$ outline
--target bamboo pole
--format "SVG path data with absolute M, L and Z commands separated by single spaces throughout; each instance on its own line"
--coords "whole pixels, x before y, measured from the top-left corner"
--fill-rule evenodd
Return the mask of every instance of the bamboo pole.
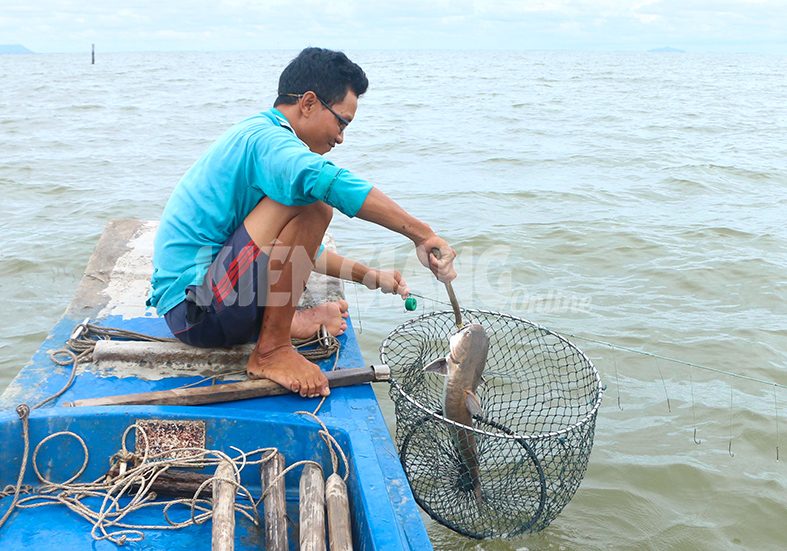
M 325 487 L 330 551 L 353 551 L 348 491 L 344 480 L 336 472 L 328 477 Z
M 300 479 L 300 551 L 326 551 L 325 522 L 325 488 L 322 469 L 318 466 L 313 464 L 306 464 Z
M 286 492 L 284 477 L 279 478 L 271 488 L 271 483 L 284 470 L 285 462 L 284 456 L 280 452 L 275 452 L 273 458 L 261 464 L 262 493 L 269 492 L 263 500 L 266 537 L 266 551 L 288 551 L 288 546 L 286 511 Z
M 223 480 L 214 480 L 212 504 L 213 508 L 212 523 L 212 551 L 234 551 L 235 516 L 235 504 L 236 486 Z M 216 478 L 235 480 L 234 466 L 228 461 L 222 461 L 217 468 L 215 474 Z

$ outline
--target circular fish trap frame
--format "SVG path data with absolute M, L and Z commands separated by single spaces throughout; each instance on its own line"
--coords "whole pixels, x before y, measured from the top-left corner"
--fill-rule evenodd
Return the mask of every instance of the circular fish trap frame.
M 542 530 L 559 514 L 577 490 L 586 469 L 593 442 L 595 422 L 603 390 L 598 372 L 590 360 L 566 338 L 528 321 L 509 315 L 477 310 L 462 310 L 464 323 L 481 323 L 489 338 L 489 351 L 482 381 L 476 391 L 484 415 L 475 417 L 472 428 L 443 417 L 443 376 L 423 371 L 426 364 L 449 353 L 449 337 L 457 332 L 452 311 L 428 313 L 397 327 L 381 345 L 381 360 L 391 368 L 390 394 L 395 404 L 397 444 L 400 458 L 417 502 L 433 519 L 455 531 L 473 538 L 503 537 Z M 474 447 L 481 495 L 468 467 L 469 448 Z

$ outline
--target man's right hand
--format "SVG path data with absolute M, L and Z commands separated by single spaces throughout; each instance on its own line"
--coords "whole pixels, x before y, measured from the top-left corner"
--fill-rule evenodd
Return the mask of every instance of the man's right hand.
M 433 235 L 416 244 L 416 253 L 420 262 L 432 272 L 438 280 L 444 283 L 451 282 L 457 275 L 453 265 L 456 254 L 446 241 L 436 235 Z M 433 250 L 434 249 L 439 250 L 439 257 Z

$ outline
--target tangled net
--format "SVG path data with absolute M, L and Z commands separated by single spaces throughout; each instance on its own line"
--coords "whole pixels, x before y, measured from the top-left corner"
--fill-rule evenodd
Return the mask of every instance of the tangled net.
M 396 438 L 400 458 L 417 502 L 433 519 L 455 531 L 474 538 L 505 537 L 543 529 L 561 512 L 578 488 L 585 471 L 592 446 L 596 415 L 603 395 L 599 374 L 589 359 L 565 338 L 526 320 L 499 313 L 463 309 L 464 323 L 481 323 L 490 340 L 484 378 L 476 392 L 484 414 L 474 417 L 473 426 L 460 424 L 443 416 L 443 378 L 422 369 L 432 360 L 448 354 L 450 334 L 457 332 L 452 311 L 425 314 L 396 328 L 381 345 L 381 359 L 391 367 L 392 382 L 390 393 L 394 402 L 397 422 Z

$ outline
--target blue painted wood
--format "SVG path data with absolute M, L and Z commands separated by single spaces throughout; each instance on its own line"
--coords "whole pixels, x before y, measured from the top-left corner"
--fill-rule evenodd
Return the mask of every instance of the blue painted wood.
M 31 447 L 50 434 L 64 429 L 76 432 L 87 441 L 91 455 L 88 471 L 80 478 L 81 482 L 94 480 L 108 468 L 108 458 L 120 449 L 120 435 L 137 419 L 203 419 L 207 425 L 207 447 L 231 452 L 230 445 L 246 450 L 267 446 L 279 447 L 289 464 L 305 458 L 320 461 L 328 474 L 331 470 L 327 449 L 317 435 L 318 424 L 294 411 L 313 411 L 319 400 L 290 395 L 195 407 L 175 406 L 136 406 L 93 408 L 63 408 L 61 403 L 77 399 L 175 388 L 199 380 L 195 377 L 175 377 L 148 381 L 133 377 L 104 377 L 87 371 L 79 375 L 72 386 L 61 398 L 31 413 Z M 350 456 L 351 468 L 348 486 L 353 514 L 356 549 L 432 549 L 370 383 L 334 390 L 320 411 L 320 416 Z M 56 366 L 47 353 L 63 346 L 79 320 L 64 317 L 0 398 L 0 488 L 16 482 L 22 457 L 21 423 L 13 409 L 20 403 L 35 404 L 62 388 L 70 374 L 70 367 Z M 15 511 L 0 532 L 0 549 L 12 551 L 34 546 L 61 549 L 117 549 L 110 541 L 95 542 L 90 535 L 90 524 L 62 507 L 49 506 L 37 509 Z M 82 448 L 65 436 L 47 443 L 38 460 L 45 476 L 61 482 L 76 472 L 83 459 Z M 125 545 L 130 549 L 207 549 L 210 545 L 210 523 L 198 527 L 147 533 L 145 541 Z M 164 321 L 156 317 L 125 318 L 112 316 L 99 321 L 104 325 L 160 336 L 170 336 Z M 364 365 L 351 323 L 342 337 L 339 365 L 347 368 Z M 236 549 L 261 549 L 265 532 L 238 517 Z M 287 476 L 289 511 L 295 516 L 299 470 Z M 248 468 L 243 480 L 258 497 L 260 483 L 258 470 Z M 24 482 L 38 484 L 30 460 Z M 140 523 L 161 523 L 161 518 L 142 514 Z M 0 500 L 0 516 L 6 513 L 11 497 Z M 320 361 L 321 369 L 331 369 L 334 359 Z M 184 519 L 189 513 L 184 510 L 175 518 Z

